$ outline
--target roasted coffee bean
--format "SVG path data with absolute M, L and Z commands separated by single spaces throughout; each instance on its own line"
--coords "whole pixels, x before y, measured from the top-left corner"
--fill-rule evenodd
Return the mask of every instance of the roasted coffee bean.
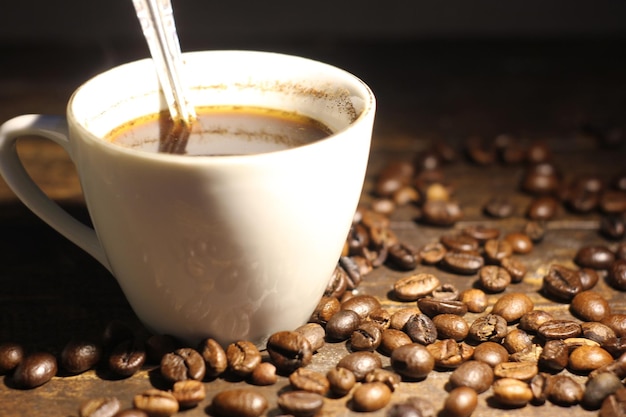
M 108 357 L 108 368 L 114 373 L 120 376 L 126 377 L 134 374 L 141 369 L 146 360 L 146 354 L 142 343 L 135 339 L 128 339 L 115 346 Z
M 201 342 L 198 349 L 205 362 L 206 376 L 211 377 L 216 377 L 222 374 L 228 368 L 228 362 L 225 350 L 222 347 L 217 341 L 211 338 L 207 338 Z
M 471 252 L 477 251 L 479 248 L 479 241 L 468 235 L 464 234 L 457 233 L 459 234 L 445 234 L 440 237 L 439 241 L 450 251 Z
M 485 204 L 483 208 L 484 213 L 490 217 L 499 218 L 506 218 L 512 216 L 515 210 L 515 206 L 514 206 L 509 198 L 505 197 L 491 197 Z
M 357 328 L 360 325 L 361 319 L 356 311 L 350 310 L 341 310 L 335 314 L 329 319 L 325 329 L 327 338 L 332 341 L 342 341 L 348 339 Z
M 498 315 L 505 319 L 509 323 L 517 321 L 525 314 L 533 310 L 534 304 L 532 300 L 524 293 L 507 293 L 501 296 L 500 296 L 493 306 L 491 313 Z
M 1 344 L 0 345 L 0 375 L 12 372 L 17 366 L 21 363 L 25 356 L 25 351 L 21 344 L 16 343 L 12 342 L 6 342 Z
M 600 408 L 604 399 L 613 394 L 618 390 L 623 387 L 621 380 L 615 374 L 608 372 L 604 372 L 593 378 L 589 378 L 586 384 L 582 402 L 585 407 L 589 409 L 595 410 Z
M 555 404 L 563 406 L 569 406 L 577 404 L 582 400 L 584 393 L 584 388 L 572 378 L 566 375 L 558 374 L 560 375 L 554 375 L 549 378 L 550 389 L 548 391 L 548 399 Z
M 487 341 L 477 345 L 474 349 L 473 355 L 473 359 L 487 364 L 493 368 L 498 364 L 509 360 L 509 352 L 499 343 Z
M 473 238 L 482 244 L 488 240 L 493 239 L 497 239 L 500 235 L 500 229 L 483 225 L 477 225 L 473 226 L 468 226 L 462 229 L 462 233 Z
M 328 371 L 326 377 L 329 382 L 330 391 L 335 395 L 341 397 L 347 395 L 352 389 L 356 383 L 356 378 L 353 372 L 345 368 L 341 367 L 335 367 Z
M 578 337 L 581 333 L 581 328 L 579 323 L 571 320 L 563 319 L 554 319 L 544 323 L 538 328 L 537 332 L 544 340 L 559 339 L 564 339 L 572 337 Z
M 412 187 L 414 186 L 407 185 L 395 191 L 392 196 L 392 201 L 398 206 L 402 206 L 407 205 L 411 203 L 418 203 L 420 200 L 420 195 L 416 188 Z
M 339 260 L 339 265 L 346 273 L 347 290 L 351 291 L 358 287 L 362 280 L 362 275 L 360 271 L 359 265 L 355 262 L 353 258 L 348 256 L 341 256 Z
M 395 211 L 396 205 L 392 198 L 376 198 L 371 201 L 370 205 L 370 209 L 378 213 L 389 215 Z
M 415 409 L 419 410 L 421 417 L 437 417 L 437 411 L 432 402 L 425 398 L 421 396 L 410 396 L 402 403 Z
M 613 361 L 613 357 L 604 349 L 598 346 L 581 346 L 576 348 L 570 353 L 568 366 L 571 371 L 586 373 L 609 364 Z
M 572 300 L 570 306 L 570 311 L 575 315 L 585 321 L 594 321 L 599 322 L 611 313 L 610 307 L 608 301 L 600 294 L 590 290 L 579 292 Z
M 570 352 L 571 352 L 575 349 L 582 346 L 587 346 L 600 347 L 600 343 L 587 339 L 583 337 L 573 337 L 575 338 L 571 338 L 563 339 L 563 341 L 567 346 Z
M 433 265 L 438 263 L 442 261 L 447 251 L 445 247 L 439 242 L 433 242 L 427 244 L 419 250 L 419 256 L 422 262 L 428 265 Z
M 341 303 L 341 310 L 351 310 L 355 312 L 359 315 L 360 319 L 363 320 L 367 318 L 371 312 L 381 307 L 380 302 L 376 297 L 366 294 L 358 295 L 353 297 L 348 300 Z
M 419 315 L 412 316 L 410 320 L 405 324 L 404 331 L 412 341 L 423 345 L 427 345 L 434 342 L 437 338 L 437 330 L 435 325 L 432 320 L 426 314 L 417 314 Z
M 412 379 L 424 379 L 434 368 L 434 358 L 424 346 L 418 343 L 412 343 L 407 345 L 401 346 L 394 350 L 391 355 L 391 366 L 395 371 L 405 377 Z
M 436 328 L 438 337 L 442 339 L 452 339 L 459 342 L 465 339 L 469 332 L 469 325 L 463 317 L 453 314 L 440 314 L 435 316 L 434 316 L 432 320 Z
M 333 271 L 333 272 L 324 292 L 324 297 L 330 297 L 337 298 L 342 296 L 346 292 L 348 287 L 347 280 L 347 275 L 344 269 L 337 265 Z
M 551 375 L 547 373 L 541 372 L 531 379 L 529 386 L 533 395 L 533 402 L 537 405 L 541 405 L 545 403 L 548 397 L 549 392 L 551 385 L 549 382 L 551 378 Z
M 279 331 L 269 336 L 266 347 L 271 360 L 280 372 L 285 373 L 290 373 L 298 368 L 306 366 L 310 363 L 312 359 L 313 351 L 309 342 L 304 335 L 294 331 Z
M 463 342 L 459 343 L 455 340 L 451 339 L 445 339 L 443 340 L 438 340 L 433 343 L 426 346 L 427 350 L 431 353 L 435 361 L 435 367 L 439 369 L 454 369 L 471 358 L 472 358 L 475 348 Z
M 603 245 L 588 245 L 580 248 L 575 255 L 574 260 L 579 266 L 595 269 L 608 269 L 615 260 L 615 254 L 607 247 Z
M 485 242 L 484 247 L 484 254 L 487 261 L 496 264 L 500 264 L 503 259 L 508 258 L 513 254 L 513 249 L 510 243 L 505 240 L 500 240 L 492 239 Z
M 415 173 L 415 169 L 412 163 L 405 161 L 392 161 L 381 170 L 375 183 L 375 193 L 379 196 L 389 196 L 402 187 L 410 182 Z
M 364 412 L 371 412 L 379 410 L 386 406 L 389 402 L 391 398 L 391 390 L 387 385 L 381 382 L 367 382 L 369 383 L 364 383 L 358 386 L 353 393 L 352 400 L 352 406 L 355 411 Z
M 522 230 L 534 243 L 538 243 L 542 241 L 545 236 L 546 232 L 545 222 L 540 220 L 533 220 L 526 222 Z
M 481 313 L 485 311 L 488 305 L 488 300 L 487 296 L 484 291 L 476 288 L 465 289 L 459 296 L 459 300 L 467 307 L 468 312 L 477 313 Z
M 477 318 L 470 326 L 468 336 L 474 340 L 480 342 L 492 341 L 493 342 L 501 342 L 507 334 L 508 329 L 506 320 L 500 315 L 490 313 L 484 316 Z
M 378 349 L 382 353 L 386 355 L 390 355 L 397 347 L 408 344 L 412 343 L 411 338 L 403 331 L 395 329 L 390 328 L 382 331 L 381 338 L 381 342 Z
M 477 392 L 470 387 L 460 386 L 459 387 L 452 389 L 444 401 L 443 409 L 446 415 L 450 417 L 468 417 L 472 415 L 477 406 L 478 400 Z
M 121 402 L 115 397 L 100 397 L 96 398 L 90 399 L 82 403 L 79 409 L 79 417 L 113 417 L 121 410 Z
M 525 276 L 527 272 L 527 268 L 522 262 L 515 258 L 511 257 L 507 257 L 500 261 L 500 266 L 509 273 L 511 278 L 511 282 L 518 283 L 522 281 Z
M 614 331 L 609 327 L 601 323 L 597 322 L 582 322 L 581 325 L 581 336 L 587 339 L 597 342 L 601 345 L 604 345 L 611 340 L 616 339 L 616 335 Z
M 530 348 L 533 344 L 531 337 L 522 329 L 516 328 L 509 331 L 505 337 L 502 342 L 504 347 L 512 354 L 524 351 Z
M 471 388 L 478 393 L 481 393 L 489 389 L 494 379 L 494 369 L 485 363 L 474 360 L 469 360 L 462 364 L 451 373 L 449 380 L 452 387 L 460 387 L 462 386 Z
M 302 390 L 319 394 L 324 396 L 329 390 L 330 384 L 326 376 L 319 372 L 306 368 L 298 368 L 289 375 L 289 381 L 292 387 L 298 390 Z
M 252 384 L 261 386 L 272 385 L 276 383 L 278 379 L 277 374 L 277 370 L 275 365 L 269 362 L 262 362 L 255 368 L 250 376 L 250 380 Z
M 366 227 L 360 223 L 353 223 L 353 224 L 349 231 L 346 241 L 348 248 L 348 253 L 352 255 L 360 253 L 362 249 L 368 246 L 370 242 L 369 239 L 369 234 Z
M 319 394 L 311 392 L 296 390 L 298 391 L 286 391 L 280 394 L 277 401 L 279 408 L 286 413 L 295 417 L 305 417 L 317 415 L 322 408 L 324 403 L 323 396 Z
M 133 406 L 138 409 L 146 412 L 151 416 L 167 417 L 179 412 L 179 403 L 172 393 L 156 389 L 148 389 L 142 393 L 138 394 L 133 397 Z
M 607 189 L 601 193 L 599 205 L 602 212 L 610 214 L 618 214 L 626 212 L 626 192 L 621 190 L 617 190 Z
M 437 226 L 452 226 L 457 222 L 462 219 L 463 213 L 459 203 L 455 201 L 451 201 L 427 199 L 422 206 L 422 219 L 425 223 Z
M 391 315 L 389 328 L 393 329 L 402 330 L 407 322 L 411 319 L 414 315 L 421 314 L 421 310 L 417 307 L 402 307 L 396 311 Z
M 442 262 L 444 267 L 455 273 L 462 274 L 474 274 L 484 265 L 484 261 L 483 257 L 476 253 L 449 251 L 444 255 Z
M 595 270 L 588 268 L 583 268 L 578 271 L 578 275 L 579 275 L 582 288 L 583 291 L 591 289 L 596 285 L 599 280 L 599 275 Z
M 523 191 L 533 195 L 543 195 L 555 192 L 559 187 L 561 183 L 558 171 L 554 165 L 545 162 L 532 165 L 529 167 L 522 180 L 521 187 Z
M 416 249 L 404 243 L 397 243 L 388 247 L 387 262 L 399 269 L 404 270 L 411 270 L 417 267 L 419 261 L 419 257 L 416 253 Z
M 261 362 L 261 355 L 257 347 L 251 341 L 238 341 L 227 345 L 226 353 L 228 368 L 232 373 L 240 377 L 248 377 L 253 371 Z
M 543 349 L 540 344 L 533 343 L 527 348 L 518 352 L 512 353 L 510 356 L 510 361 L 517 362 L 529 362 L 538 363 L 538 361 Z
M 455 314 L 461 316 L 465 315 L 467 312 L 467 306 L 463 302 L 456 300 L 449 301 L 436 299 L 432 297 L 426 297 L 418 300 L 417 305 L 421 312 L 431 317 L 433 317 L 439 314 Z
M 601 320 L 601 323 L 606 325 L 612 329 L 616 334 L 617 337 L 626 337 L 626 314 L 616 313 L 612 313 L 614 314 L 610 314 Z
M 206 398 L 206 390 L 204 385 L 201 381 L 195 380 L 184 380 L 182 381 L 178 381 L 174 383 L 171 392 L 172 394 L 178 402 L 180 408 L 190 408 L 196 406 Z
M 592 191 L 584 188 L 577 184 L 572 184 L 565 190 L 563 199 L 566 206 L 575 213 L 588 213 L 598 208 L 600 201 L 600 193 L 597 191 Z
M 179 347 L 177 340 L 173 336 L 157 334 L 156 335 L 152 335 L 145 341 L 144 346 L 146 352 L 147 360 L 153 363 L 160 363 L 164 355 L 173 351 Z
M 357 381 L 362 381 L 365 377 L 366 374 L 377 368 L 382 368 L 382 362 L 380 356 L 373 352 L 361 351 L 351 353 L 345 356 L 337 362 L 337 367 L 346 368 L 354 374 Z
M 533 310 L 521 316 L 519 324 L 519 328 L 528 332 L 536 333 L 539 327 L 546 322 L 554 319 L 554 317 L 549 313 L 543 310 Z
M 211 411 L 219 417 L 230 417 L 234 416 L 249 417 L 258 417 L 263 414 L 268 407 L 267 399 L 259 392 L 254 390 L 243 388 L 237 389 L 230 389 L 219 392 L 213 398 L 211 405 Z
M 492 164 L 496 161 L 497 155 L 495 146 L 491 143 L 484 140 L 480 137 L 476 136 L 471 136 L 465 140 L 465 151 L 470 161 L 471 161 L 479 165 L 488 165 Z
M 387 309 L 382 307 L 372 311 L 369 316 L 367 320 L 372 323 L 378 326 L 381 330 L 381 331 L 385 329 L 390 327 L 391 321 L 391 315 Z
M 100 345 L 93 341 L 73 339 L 65 345 L 60 355 L 60 365 L 65 371 L 71 374 L 78 374 L 86 371 L 92 368 L 100 361 L 102 354 L 102 349 Z
M 548 295 L 564 301 L 569 301 L 577 294 L 583 290 L 579 272 L 561 265 L 555 264 L 550 266 L 548 273 L 544 276 L 542 290 Z
M 606 214 L 600 217 L 600 228 L 599 226 L 600 234 L 608 239 L 613 240 L 619 240 L 623 238 L 626 234 L 626 222 L 623 215 L 614 215 Z
M 447 283 L 443 283 L 434 289 L 431 295 L 432 298 L 439 301 L 454 301 L 458 300 L 459 295 L 459 291 L 453 284 Z
M 381 382 L 387 385 L 393 393 L 398 387 L 400 385 L 401 379 L 400 375 L 394 372 L 381 368 L 377 368 L 365 375 L 364 381 L 365 383 L 376 382 Z
M 394 284 L 394 294 L 400 301 L 415 301 L 420 298 L 430 294 L 441 284 L 438 278 L 432 274 L 426 273 L 417 273 L 398 279 Z
M 204 377 L 206 373 L 206 367 L 204 359 L 195 349 L 189 348 L 181 348 L 163 356 L 160 366 L 160 370 L 163 377 L 169 381 L 174 382 L 178 381 L 193 380 L 201 381 Z
M 494 375 L 499 378 L 511 378 L 529 382 L 534 376 L 538 374 L 538 365 L 532 362 L 503 362 L 494 366 L 493 371 Z
M 555 371 L 557 372 L 562 370 L 568 365 L 569 349 L 563 341 L 559 339 L 555 339 L 553 340 L 549 340 L 545 343 L 541 354 L 539 358 L 538 365 L 543 369 L 549 371 Z
M 527 209 L 526 215 L 529 219 L 534 220 L 549 220 L 553 219 L 556 215 L 558 211 L 559 203 L 554 197 L 548 196 L 543 197 L 539 197 L 532 200 Z
M 338 298 L 330 296 L 323 296 L 318 303 L 309 321 L 315 323 L 326 325 L 326 324 L 334 314 L 341 310 L 341 305 Z
M 387 412 L 386 417 L 422 417 L 422 413 L 416 408 L 409 404 L 403 403 L 396 403 L 391 406 Z
M 508 287 L 512 280 L 510 275 L 507 270 L 501 267 L 493 265 L 486 265 L 481 268 L 479 272 L 479 282 L 481 287 L 486 291 L 492 293 L 496 293 L 504 291 Z
M 609 395 L 602 403 L 599 413 L 599 417 L 622 417 L 626 415 L 626 388 L 622 387 L 613 394 Z
M 325 330 L 320 324 L 316 323 L 307 323 L 295 329 L 294 331 L 301 334 L 308 340 L 310 345 L 313 352 L 317 351 L 323 347 L 325 343 Z
M 533 243 L 529 236 L 524 233 L 520 232 L 513 232 L 504 236 L 504 240 L 508 242 L 511 246 L 513 253 L 521 254 L 525 254 L 530 253 L 533 249 Z
M 533 398 L 533 394 L 528 383 L 514 378 L 501 378 L 494 381 L 492 388 L 494 399 L 500 404 L 509 407 L 522 407 L 529 403 Z
M 364 322 L 352 333 L 350 345 L 353 350 L 362 350 L 373 351 L 377 349 L 382 340 L 382 332 L 379 326 L 371 322 Z
M 626 291 L 626 260 L 620 259 L 612 263 L 609 269 L 609 272 L 607 278 L 608 283 L 613 287 L 621 291 Z

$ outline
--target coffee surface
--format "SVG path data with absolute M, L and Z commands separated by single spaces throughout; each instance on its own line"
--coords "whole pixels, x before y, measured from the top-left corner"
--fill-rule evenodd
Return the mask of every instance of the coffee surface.
M 259 107 L 233 106 L 210 106 L 197 108 L 197 119 L 193 121 L 190 130 L 185 126 L 174 122 L 166 111 L 145 116 L 128 122 L 116 128 L 106 135 L 106 140 L 124 147 L 155 153 L 173 153 L 194 156 L 216 156 L 264 153 L 296 147 L 317 141 L 331 135 L 332 131 L 321 122 L 298 113 Z

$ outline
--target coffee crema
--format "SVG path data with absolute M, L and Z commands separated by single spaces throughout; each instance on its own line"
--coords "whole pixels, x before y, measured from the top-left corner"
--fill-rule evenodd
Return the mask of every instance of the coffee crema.
M 128 122 L 114 129 L 105 136 L 106 141 L 128 148 L 155 153 L 172 153 L 193 156 L 221 156 L 266 153 L 305 145 L 327 137 L 334 132 L 318 120 L 293 112 L 261 107 L 224 105 L 197 107 L 197 116 L 190 128 L 179 123 L 174 123 L 167 111 L 143 116 Z

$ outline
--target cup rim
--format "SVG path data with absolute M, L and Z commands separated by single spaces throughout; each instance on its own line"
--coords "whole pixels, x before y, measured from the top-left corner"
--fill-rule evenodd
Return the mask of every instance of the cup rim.
M 79 131 L 81 138 L 108 150 L 139 158 L 188 164 L 195 162 L 204 163 L 209 160 L 220 163 L 236 163 L 250 159 L 269 158 L 301 152 L 312 147 L 319 147 L 352 130 L 366 119 L 373 116 L 376 110 L 376 98 L 370 87 L 361 79 L 355 75 L 339 67 L 320 61 L 300 56 L 273 52 L 246 50 L 202 50 L 183 53 L 183 59 L 196 57 L 204 55 L 229 55 L 233 54 L 244 55 L 251 57 L 260 57 L 264 56 L 272 58 L 296 60 L 328 69 L 350 81 L 362 91 L 364 100 L 363 111 L 346 127 L 319 140 L 296 147 L 260 153 L 228 155 L 194 155 L 192 159 L 187 155 L 144 151 L 113 144 L 94 133 L 78 120 L 74 112 L 75 103 L 87 87 L 105 78 L 138 66 L 152 66 L 152 58 L 145 58 L 129 62 L 113 67 L 94 76 L 86 81 L 73 92 L 68 102 L 66 109 L 68 124 Z M 109 109 L 103 109 L 103 113 Z

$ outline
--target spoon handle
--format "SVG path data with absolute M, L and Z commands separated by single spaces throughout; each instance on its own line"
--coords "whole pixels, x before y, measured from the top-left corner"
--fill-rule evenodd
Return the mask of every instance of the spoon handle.
M 172 6 L 170 0 L 133 0 L 134 7 L 155 64 L 160 84 L 173 120 L 181 120 L 189 126 L 196 116 L 194 106 L 188 101 L 186 87 L 183 83 L 181 73 L 183 66 L 182 56 L 174 19 Z

